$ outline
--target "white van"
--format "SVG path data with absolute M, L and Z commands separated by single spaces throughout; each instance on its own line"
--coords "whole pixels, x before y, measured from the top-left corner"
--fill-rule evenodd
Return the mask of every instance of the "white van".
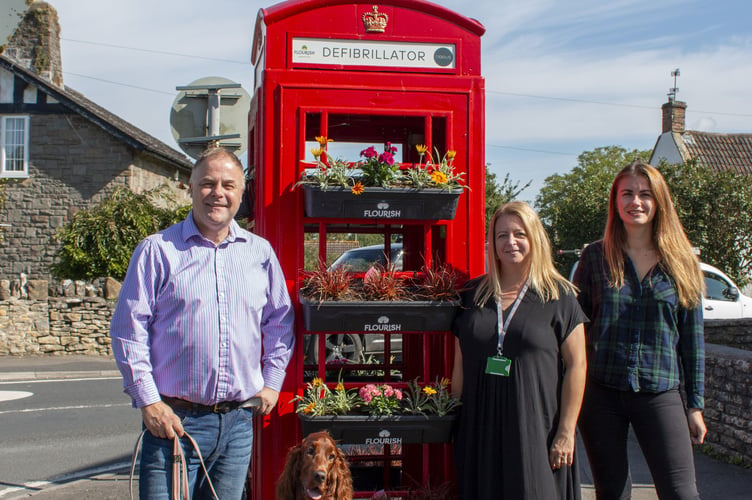
M 752 318 L 752 298 L 742 294 L 734 282 L 724 273 L 711 265 L 701 262 L 700 267 L 705 278 L 706 291 L 702 300 L 704 320 L 720 319 L 731 319 Z M 576 261 L 570 272 L 569 279 L 573 279 L 578 263 Z

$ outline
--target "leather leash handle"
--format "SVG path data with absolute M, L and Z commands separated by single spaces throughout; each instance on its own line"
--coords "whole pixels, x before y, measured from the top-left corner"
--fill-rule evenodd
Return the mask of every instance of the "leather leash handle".
M 190 495 L 188 489 L 188 483 L 186 462 L 184 452 L 179 438 L 176 434 L 173 439 L 172 491 L 171 496 L 171 500 L 180 500 L 180 492 L 182 491 L 184 500 L 190 500 Z M 137 458 L 143 439 L 143 437 L 148 430 L 144 429 L 140 434 L 135 445 L 133 453 L 129 478 L 129 492 L 131 500 L 135 500 L 133 492 L 133 482 Z M 196 451 L 198 458 L 214 500 L 220 500 L 213 486 L 199 448 L 194 439 L 185 431 L 184 435 L 190 442 L 193 447 Z

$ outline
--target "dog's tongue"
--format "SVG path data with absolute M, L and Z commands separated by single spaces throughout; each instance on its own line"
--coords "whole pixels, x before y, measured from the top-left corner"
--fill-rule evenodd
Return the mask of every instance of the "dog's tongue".
M 307 493 L 312 500 L 319 500 L 322 496 L 321 491 L 317 488 L 313 489 L 311 489 L 307 490 Z

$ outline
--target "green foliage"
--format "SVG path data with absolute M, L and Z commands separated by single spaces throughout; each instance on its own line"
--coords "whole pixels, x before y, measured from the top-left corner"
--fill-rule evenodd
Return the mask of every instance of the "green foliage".
M 485 192 L 486 196 L 485 217 L 486 226 L 487 228 L 497 208 L 506 203 L 515 200 L 524 190 L 530 186 L 532 181 L 528 181 L 527 183 L 520 187 L 520 182 L 512 182 L 508 172 L 500 184 L 497 180 L 497 176 L 489 170 L 488 165 L 486 165 L 485 175 L 486 179 Z
M 682 165 L 657 164 L 669 185 L 679 217 L 692 244 L 699 249 L 702 260 L 722 269 L 741 287 L 750 282 L 749 276 L 752 267 L 752 185 L 735 172 L 718 172 L 699 165 L 695 161 Z M 536 200 L 538 211 L 549 233 L 554 250 L 564 250 L 564 254 L 555 256 L 558 268 L 566 275 L 577 257 L 573 251 L 582 249 L 584 245 L 602 237 L 607 217 L 609 190 L 615 176 L 622 167 L 637 158 L 648 159 L 651 151 L 629 150 L 616 146 L 609 146 L 582 153 L 578 159 L 578 165 L 570 173 L 548 177 Z
M 662 163 L 658 166 L 671 189 L 677 211 L 690 241 L 699 249 L 702 260 L 721 269 L 733 279 L 739 287 L 743 287 L 750 282 L 749 276 L 752 271 L 752 192 L 752 186 L 743 175 L 730 171 L 720 172 L 701 166 L 694 160 L 684 165 L 669 165 Z
M 643 150 L 627 150 L 618 146 L 607 146 L 584 152 L 578 158 L 578 165 L 566 174 L 556 174 L 548 177 L 536 200 L 537 210 L 548 232 L 554 251 L 562 250 L 566 253 L 560 255 L 554 254 L 558 269 L 566 276 L 578 255 L 575 251 L 581 250 L 583 246 L 602 237 L 607 217 L 609 191 L 614 178 L 621 168 L 637 158 L 648 159 L 651 151 Z
M 163 189 L 159 188 L 142 194 L 136 194 L 125 188 L 118 188 L 107 198 L 92 208 L 78 212 L 70 222 L 57 231 L 55 238 L 61 245 L 56 254 L 56 261 L 52 268 L 52 274 L 58 278 L 81 279 L 111 276 L 121 280 L 125 275 L 131 255 L 137 244 L 145 237 L 161 230 L 185 218 L 191 207 L 182 207 L 177 210 L 172 210 L 158 206 L 157 201 L 172 201 Z

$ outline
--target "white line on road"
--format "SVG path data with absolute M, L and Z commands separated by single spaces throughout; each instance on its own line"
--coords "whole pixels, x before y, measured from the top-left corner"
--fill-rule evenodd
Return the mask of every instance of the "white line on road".
M 131 407 L 131 403 L 117 403 L 115 404 L 85 405 L 62 406 L 58 407 L 34 408 L 21 409 L 0 411 L 0 415 L 13 414 L 28 413 L 46 411 L 59 411 L 85 409 L 105 408 L 126 407 Z

